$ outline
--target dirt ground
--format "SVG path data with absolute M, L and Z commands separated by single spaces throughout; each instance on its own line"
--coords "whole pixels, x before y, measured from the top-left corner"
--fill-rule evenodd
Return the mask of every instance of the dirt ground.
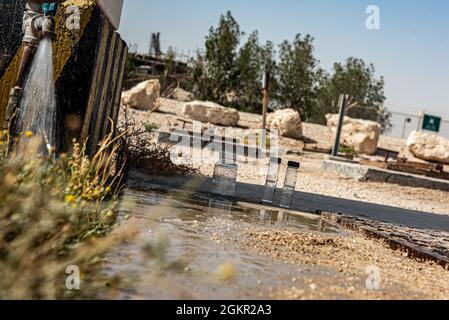
M 319 274 L 314 277 L 309 274 L 303 277 L 296 277 L 291 280 L 299 285 L 286 285 L 272 288 L 271 293 L 272 298 L 285 300 L 294 299 L 334 299 L 338 297 L 345 299 L 386 299 L 390 300 L 427 299 L 449 300 L 449 273 L 439 266 L 429 262 L 423 263 L 408 258 L 406 254 L 391 250 L 387 245 L 380 241 L 368 240 L 355 234 L 350 237 L 332 236 L 326 236 L 289 230 L 276 231 L 271 229 L 255 228 L 246 231 L 242 245 L 252 251 L 285 263 L 306 266 L 319 266 L 338 271 L 337 275 L 333 272 Z
M 286 282 L 269 288 L 269 296 L 273 299 L 393 299 L 449 299 L 449 273 L 439 266 L 431 262 L 420 262 L 410 259 L 405 252 L 393 251 L 387 244 L 380 240 L 370 240 L 358 234 L 350 232 L 350 236 L 333 235 L 304 232 L 286 228 L 282 229 L 236 225 L 232 232 L 238 233 L 238 245 L 253 254 L 272 259 L 276 262 L 294 266 L 300 274 Z M 304 146 L 303 141 L 281 138 L 280 145 L 291 153 L 283 157 L 284 162 L 294 160 L 301 162 L 300 176 L 297 185 L 297 191 L 306 192 L 439 214 L 449 214 L 449 198 L 447 192 L 407 187 L 384 183 L 360 182 L 346 178 L 336 173 L 324 172 L 321 168 L 321 163 L 325 156 L 321 154 L 301 152 Z M 162 99 L 160 111 L 151 114 L 143 111 L 129 110 L 129 115 L 141 124 L 153 123 L 158 125 L 160 129 L 166 131 L 176 128 L 182 128 L 181 115 L 182 103 L 172 100 Z M 239 162 L 238 181 L 261 185 L 265 183 L 267 162 L 256 163 Z M 303 128 L 305 136 L 318 142 L 319 147 L 327 148 L 332 145 L 333 136 L 328 127 L 304 123 Z M 236 136 L 241 136 L 247 130 L 253 130 L 259 128 L 260 116 L 242 113 L 238 128 L 233 128 Z M 406 141 L 383 136 L 380 141 L 380 147 L 398 151 L 412 160 L 417 161 L 406 151 Z M 199 169 L 203 175 L 213 175 L 213 164 L 200 164 Z M 376 285 L 378 279 L 379 290 L 367 288 L 370 283 Z M 207 124 L 207 128 L 215 128 L 220 132 L 223 128 Z M 323 268 L 321 273 L 312 272 L 316 267 Z M 225 244 L 227 240 L 225 236 L 217 240 Z M 285 173 L 285 165 L 280 172 L 281 180 Z M 191 130 L 191 126 L 187 124 L 184 128 Z
M 443 191 L 406 187 L 384 183 L 360 182 L 346 178 L 336 173 L 325 172 L 321 170 L 321 165 L 324 155 L 308 153 L 297 155 L 284 156 L 284 161 L 295 160 L 301 163 L 300 179 L 298 179 L 297 190 L 312 193 L 397 207 L 440 214 L 449 214 L 449 200 L 448 193 Z M 167 130 L 184 127 L 180 120 L 183 103 L 173 100 L 161 99 L 161 106 L 158 112 L 151 113 L 129 109 L 128 114 L 140 124 L 155 123 L 162 130 Z M 267 164 L 263 162 L 258 165 L 251 163 L 239 163 L 239 181 L 263 185 L 265 183 Z M 317 141 L 319 146 L 324 148 L 332 146 L 333 135 L 327 127 L 319 125 L 303 123 L 304 135 L 308 138 Z M 242 136 L 245 131 L 257 129 L 260 125 L 261 117 L 257 115 L 245 113 L 240 113 L 239 128 L 234 128 L 235 136 Z M 382 136 L 380 140 L 380 147 L 399 151 L 410 159 L 416 161 L 407 151 L 405 141 L 400 139 Z M 285 138 L 280 138 L 280 147 L 292 151 L 301 151 L 305 143 L 301 141 Z M 203 164 L 199 166 L 202 173 L 206 175 L 213 175 L 213 165 Z M 219 132 L 225 129 L 208 123 L 207 128 L 216 128 Z M 281 168 L 281 178 L 285 173 L 285 168 Z M 191 125 L 187 124 L 185 128 L 191 130 Z

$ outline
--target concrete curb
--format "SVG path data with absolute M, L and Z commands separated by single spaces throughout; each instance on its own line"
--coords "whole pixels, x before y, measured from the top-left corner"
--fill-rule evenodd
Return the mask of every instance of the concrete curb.
M 373 182 L 378 182 L 394 184 L 411 187 L 432 189 L 433 190 L 449 191 L 449 181 L 442 180 L 416 175 L 403 173 L 365 166 L 358 164 L 349 163 L 341 161 L 329 160 L 323 160 L 322 165 L 322 170 L 329 172 L 337 172 L 348 178 L 351 178 L 357 181 L 364 182 L 370 181 Z
M 293 197 L 292 205 L 290 210 L 313 214 L 320 214 L 324 212 L 347 215 L 352 217 L 365 218 L 375 221 L 383 222 L 417 229 L 442 231 L 449 232 L 449 215 L 441 215 L 404 209 L 388 206 L 308 193 L 296 191 Z M 136 170 L 132 170 L 129 174 L 127 181 L 127 187 L 133 189 L 144 191 L 150 191 L 155 190 L 171 192 L 171 191 L 202 194 L 209 195 L 212 185 L 211 178 L 205 177 L 162 177 L 150 176 Z M 225 200 L 240 202 L 238 201 L 259 205 L 264 193 L 264 186 L 254 185 L 238 182 L 236 186 L 235 196 Z M 275 203 L 271 206 L 276 209 L 280 196 L 277 193 Z M 217 195 L 211 195 L 213 198 Z

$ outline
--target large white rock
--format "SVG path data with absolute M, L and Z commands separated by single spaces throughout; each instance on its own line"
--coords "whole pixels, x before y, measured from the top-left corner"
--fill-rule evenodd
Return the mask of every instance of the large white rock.
M 233 127 L 237 125 L 240 119 L 239 114 L 237 110 L 231 108 L 227 108 L 213 102 L 197 101 L 193 101 L 184 104 L 182 111 L 182 115 L 192 120 L 201 122 Z
M 410 135 L 407 141 L 407 145 L 411 153 L 416 157 L 423 160 L 439 162 L 445 164 L 449 164 L 449 140 L 434 134 L 423 132 L 414 131 Z
M 143 110 L 150 110 L 155 111 L 158 107 L 159 100 L 160 96 L 161 86 L 159 80 L 149 80 L 140 83 L 128 91 L 122 93 L 122 105 L 133 108 Z
M 345 117 L 344 124 L 341 135 L 341 145 L 347 147 L 352 148 L 357 152 L 361 154 L 372 155 L 376 153 L 381 132 L 381 128 L 379 124 L 375 122 Z M 335 135 L 339 119 L 339 115 L 333 114 L 329 114 L 326 116 L 328 128 L 329 126 Z
M 296 139 L 302 139 L 303 135 L 301 118 L 299 113 L 293 109 L 282 109 L 272 113 L 268 114 L 267 120 L 267 124 L 268 128 L 273 129 L 277 129 L 280 136 Z
M 172 93 L 171 95 L 172 99 L 183 102 L 190 102 L 193 100 L 193 96 L 192 93 L 182 89 L 183 88 L 176 88 Z

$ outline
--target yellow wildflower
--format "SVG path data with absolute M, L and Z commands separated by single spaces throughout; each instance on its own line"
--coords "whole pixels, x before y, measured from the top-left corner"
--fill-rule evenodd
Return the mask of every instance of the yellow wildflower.
M 28 138 L 32 138 L 34 134 L 33 133 L 32 131 L 27 131 L 23 134 Z
M 71 195 L 67 195 L 65 198 L 66 203 L 70 204 L 74 203 L 76 199 L 75 196 Z

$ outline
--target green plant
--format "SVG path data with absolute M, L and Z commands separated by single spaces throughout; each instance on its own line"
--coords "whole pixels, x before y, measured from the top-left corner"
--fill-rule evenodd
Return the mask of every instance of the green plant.
M 145 129 L 148 133 L 153 133 L 154 131 L 159 129 L 159 125 L 154 123 L 148 123 L 144 125 Z
M 351 57 L 347 59 L 344 64 L 338 63 L 334 64 L 333 74 L 323 82 L 319 96 L 321 112 L 321 118 L 317 121 L 325 123 L 324 116 L 328 113 L 338 113 L 338 99 L 340 94 L 348 94 L 350 98 L 350 106 L 347 114 L 352 117 L 379 122 L 384 132 L 387 129 L 391 126 L 391 114 L 384 108 L 383 104 L 386 99 L 384 92 L 385 81 L 383 77 L 375 79 L 375 68 L 373 64 L 368 65 L 362 60 Z
M 90 159 L 84 155 L 85 147 L 75 143 L 73 155 L 62 155 L 58 158 L 46 158 L 39 156 L 40 138 L 29 135 L 26 149 L 19 153 L 12 153 L 9 157 L 5 157 L 6 133 L 1 133 L 0 158 L 0 299 L 54 299 L 80 297 L 94 297 L 99 284 L 96 267 L 100 257 L 114 244 L 130 236 L 129 232 L 117 232 L 112 235 L 108 235 L 116 222 L 115 206 L 117 193 L 120 187 L 121 168 L 114 168 L 113 161 L 117 148 L 117 140 L 110 135 L 101 143 L 100 150 Z M 65 287 L 66 268 L 72 265 L 78 266 L 82 272 L 83 290 L 74 293 Z
M 340 146 L 339 151 L 341 153 L 342 153 L 354 156 L 358 156 L 360 154 L 352 147 Z
M 314 39 L 311 35 L 302 36 L 298 34 L 292 42 L 286 40 L 280 44 L 278 56 L 275 52 L 273 43 L 269 42 L 264 46 L 260 45 L 257 30 L 250 34 L 244 44 L 240 46 L 244 33 L 230 12 L 220 17 L 219 26 L 211 28 L 206 38 L 204 55 L 198 54 L 197 59 L 190 64 L 190 74 L 192 91 L 197 98 L 212 101 L 243 111 L 260 113 L 262 108 L 262 80 L 265 70 L 271 73 L 270 90 L 270 106 L 276 108 L 293 108 L 299 112 L 303 121 L 326 124 L 325 114 L 338 112 L 338 98 L 340 94 L 349 94 L 351 103 L 347 114 L 352 117 L 378 122 L 384 132 L 391 126 L 391 114 L 384 106 L 385 99 L 384 90 L 385 83 L 383 77 L 376 78 L 374 64 L 367 65 L 362 59 L 348 58 L 345 64 L 338 63 L 334 64 L 333 72 L 329 74 L 322 69 L 314 54 Z
M 242 34 L 239 25 L 230 12 L 227 12 L 226 15 L 222 15 L 217 28 L 211 27 L 207 36 L 205 44 L 206 50 L 204 57 L 199 56 L 192 70 L 194 85 L 197 88 L 195 94 L 202 99 L 211 100 L 223 104 L 228 104 L 228 95 L 233 93 L 239 87 L 236 61 L 238 54 L 238 49 Z
M 280 52 L 278 68 L 279 80 L 279 91 L 278 93 L 279 103 L 282 108 L 291 108 L 297 110 L 304 121 L 308 121 L 317 110 L 319 89 L 325 72 L 319 66 L 319 61 L 315 58 L 314 53 L 313 38 L 309 35 L 302 37 L 299 33 L 295 38 L 292 43 L 285 41 L 280 45 Z

